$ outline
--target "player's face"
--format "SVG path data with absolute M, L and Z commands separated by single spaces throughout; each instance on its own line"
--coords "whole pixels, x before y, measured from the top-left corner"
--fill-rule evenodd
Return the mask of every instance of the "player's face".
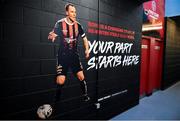
M 72 20 L 75 21 L 76 19 L 76 11 L 75 7 L 71 6 L 70 5 L 68 11 L 66 11 L 66 15 Z

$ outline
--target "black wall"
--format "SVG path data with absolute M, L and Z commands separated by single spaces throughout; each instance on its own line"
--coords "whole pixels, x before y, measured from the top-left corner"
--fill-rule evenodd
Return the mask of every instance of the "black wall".
M 180 35 L 180 30 L 179 17 L 173 17 L 171 18 L 167 18 L 166 21 L 166 39 L 165 50 L 164 67 L 163 83 L 163 88 L 166 88 L 170 86 L 174 83 L 180 80 Z
M 100 101 L 101 107 L 99 110 L 98 115 L 100 119 L 109 118 L 127 109 L 133 105 L 134 105 L 138 104 L 139 100 L 139 81 L 140 69 L 139 67 L 140 63 L 137 65 L 124 67 L 120 66 L 113 68 L 99 69 L 98 72 L 98 97 L 99 99 L 114 93 L 122 92 L 123 91 L 128 91 L 126 92 L 106 100 Z M 142 18 L 142 7 L 139 3 L 135 1 L 131 1 L 119 0 L 113 2 L 105 0 L 100 0 L 100 4 L 99 11 L 100 9 L 99 18 L 99 22 L 102 24 L 109 25 L 135 31 L 135 39 L 131 40 L 120 38 L 111 37 L 99 36 L 99 40 L 102 41 L 111 41 L 115 43 L 119 42 L 128 43 L 133 43 L 132 49 L 132 53 L 130 54 L 135 54 L 140 55 L 140 42 L 141 38 Z M 125 54 L 121 54 L 121 53 L 118 55 L 127 55 Z M 104 55 L 100 53 L 99 53 L 99 55 Z
M 41 105 L 47 103 L 53 103 L 56 88 L 55 81 L 55 75 L 56 55 L 58 47 L 58 42 L 52 43 L 47 39 L 48 34 L 52 29 L 56 21 L 64 17 L 64 5 L 68 2 L 73 2 L 76 6 L 78 15 L 78 19 L 87 32 L 87 25 L 88 21 L 94 21 L 94 22 L 106 24 L 114 26 L 120 26 L 136 32 L 135 36 L 133 51 L 134 54 L 140 54 L 141 27 L 142 25 L 142 6 L 139 2 L 132 0 L 127 2 L 126 0 L 116 0 L 112 1 L 104 0 L 27 0 L 1 0 L 1 5 L 0 42 L 1 40 L 0 49 L 0 75 L 1 81 L 0 88 L 1 92 L 0 102 L 3 107 L 1 109 L 1 117 L 4 119 L 39 119 L 36 115 L 37 108 Z M 139 64 L 135 66 L 124 68 L 119 67 L 114 69 L 106 69 L 85 71 L 88 87 L 88 91 L 91 98 L 90 102 L 86 103 L 80 102 L 80 87 L 78 81 L 70 71 L 67 78 L 65 85 L 63 88 L 62 100 L 58 104 L 57 112 L 51 119 L 108 119 L 116 115 L 137 104 L 139 100 Z M 125 88 L 129 91 L 124 95 L 120 95 L 101 102 L 101 109 L 96 109 L 95 103 L 97 103 L 98 98 L 117 92 L 124 90 Z M 82 42 L 79 42 L 80 57 L 85 69 L 87 65 L 87 61 L 84 57 Z M 93 35 L 87 33 L 87 36 L 90 41 L 101 39 L 108 39 L 101 36 Z M 116 41 L 116 38 L 110 37 L 111 40 Z M 126 41 L 121 39 L 117 41 Z

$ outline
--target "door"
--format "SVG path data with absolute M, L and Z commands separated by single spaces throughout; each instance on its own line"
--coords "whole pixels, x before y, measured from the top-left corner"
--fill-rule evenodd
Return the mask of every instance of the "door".
M 150 53 L 149 58 L 150 56 L 149 61 L 150 59 L 149 64 L 149 72 L 148 76 L 149 74 L 148 83 L 147 92 L 148 96 L 150 94 L 152 94 L 153 90 L 158 89 L 160 86 L 161 76 L 162 68 L 161 70 L 162 64 L 162 54 L 160 53 L 162 53 L 161 49 L 162 49 L 161 45 L 162 47 L 162 42 L 158 40 L 154 39 L 156 38 L 151 38 L 150 45 Z
M 140 94 L 141 96 L 145 94 L 146 94 L 147 86 L 148 78 L 148 74 L 149 70 L 148 72 L 149 66 L 148 68 L 149 64 L 149 51 L 150 43 L 150 39 L 146 39 L 144 38 L 142 39 L 141 52 L 141 64 L 140 79 Z

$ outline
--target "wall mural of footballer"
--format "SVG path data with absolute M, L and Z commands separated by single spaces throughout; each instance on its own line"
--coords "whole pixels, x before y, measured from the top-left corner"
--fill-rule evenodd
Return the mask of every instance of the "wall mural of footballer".
M 76 21 L 76 9 L 74 5 L 69 3 L 65 5 L 66 15 L 66 17 L 62 19 L 57 21 L 54 28 L 49 34 L 48 39 L 52 41 L 53 43 L 55 40 L 60 42 L 57 59 L 57 64 L 56 68 L 57 72 L 56 79 L 57 89 L 55 99 L 55 103 L 59 101 L 61 96 L 61 90 L 65 82 L 67 75 L 68 69 L 71 68 L 73 73 L 75 74 L 80 82 L 80 84 L 82 91 L 82 100 L 86 102 L 90 100 L 90 98 L 87 93 L 87 86 L 83 71 L 83 68 L 81 63 L 79 59 L 79 55 L 77 49 L 77 45 L 78 37 L 81 36 L 83 40 L 85 51 L 85 56 L 87 60 L 89 57 L 89 47 L 87 38 L 82 27 L 80 23 Z M 52 113 L 52 108 L 49 104 L 45 104 L 45 105 L 39 107 L 37 113 L 40 118 L 44 118 L 45 119 L 49 117 Z

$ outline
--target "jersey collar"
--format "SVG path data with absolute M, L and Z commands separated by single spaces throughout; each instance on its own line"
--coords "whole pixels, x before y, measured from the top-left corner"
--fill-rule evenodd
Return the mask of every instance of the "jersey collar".
M 74 25 L 75 22 L 71 23 L 70 24 L 67 20 L 67 18 L 65 18 L 65 22 L 69 25 Z

